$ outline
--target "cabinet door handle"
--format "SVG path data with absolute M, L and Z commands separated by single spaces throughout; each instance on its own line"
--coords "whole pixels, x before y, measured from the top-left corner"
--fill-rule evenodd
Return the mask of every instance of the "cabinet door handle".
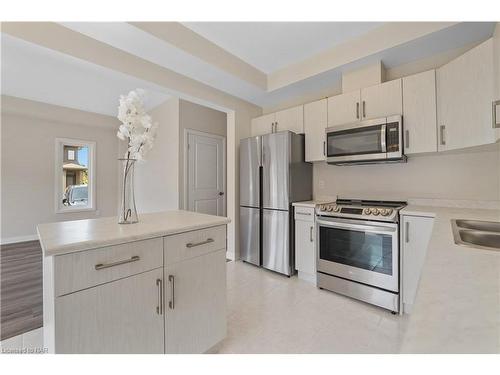
M 445 125 L 441 125 L 440 128 L 440 144 L 442 145 L 446 145 L 445 132 Z
M 325 157 L 326 155 L 326 141 L 323 141 L 323 153 Z
M 274 133 L 274 124 L 276 123 L 272 122 L 271 126 L 272 125 L 271 133 Z
M 356 118 L 359 119 L 359 102 L 356 102 Z
M 158 291 L 158 305 L 156 309 L 158 315 L 162 315 L 163 313 L 163 280 L 161 279 L 157 279 L 156 282 L 157 287 Z
M 277 131 L 278 123 L 276 120 L 275 125 L 275 132 L 274 130 L 275 134 L 278 130 Z
M 129 263 L 135 262 L 140 260 L 140 257 L 138 256 L 132 256 L 131 258 L 110 263 L 104 263 L 96 264 L 95 266 L 95 270 L 100 270 L 124 264 Z
M 498 101 L 493 101 L 492 106 L 492 118 L 493 128 L 500 128 L 499 118 L 498 120 L 497 118 L 497 109 L 496 111 L 497 106 L 500 106 L 500 100 L 496 100 Z
M 405 227 L 405 242 L 408 243 L 409 243 L 410 239 L 409 232 L 410 223 L 407 221 L 406 220 Z
M 210 238 L 207 239 L 207 240 L 196 243 L 187 243 L 186 246 L 187 248 L 191 248 L 199 246 L 210 243 L 214 242 L 214 239 Z
M 366 118 L 366 104 L 364 100 L 362 102 L 362 114 L 363 118 Z
M 173 310 L 175 307 L 175 279 L 174 275 L 170 275 L 169 274 L 168 279 L 170 283 L 171 291 L 171 297 L 169 303 L 169 308 Z
M 405 133 L 405 146 L 408 150 L 410 143 L 410 135 L 409 130 L 406 130 Z
M 314 228 L 312 225 L 310 228 L 310 242 L 314 242 L 313 234 Z

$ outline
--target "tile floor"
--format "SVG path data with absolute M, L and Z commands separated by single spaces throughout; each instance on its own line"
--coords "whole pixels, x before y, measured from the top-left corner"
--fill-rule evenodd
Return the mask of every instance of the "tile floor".
M 310 283 L 300 280 L 296 277 L 289 278 L 240 262 L 227 262 L 228 312 L 228 332 L 227 337 L 218 349 L 218 353 L 399 353 L 407 322 L 406 316 L 394 316 L 388 311 L 326 291 L 318 289 Z M 43 346 L 43 334 L 41 328 L 1 342 L 2 351 L 19 348 L 35 348 Z
M 393 315 L 388 311 L 323 290 L 318 289 L 311 284 L 296 277 L 289 278 L 240 262 L 231 262 L 227 264 L 228 278 L 228 336 L 219 349 L 218 353 L 399 353 L 408 321 L 406 316 Z

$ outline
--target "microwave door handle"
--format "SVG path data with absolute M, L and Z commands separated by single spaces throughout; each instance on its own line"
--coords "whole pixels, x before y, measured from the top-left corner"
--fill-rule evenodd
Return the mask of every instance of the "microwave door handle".
M 381 133 L 380 137 L 381 147 L 382 153 L 386 153 L 387 151 L 386 137 L 387 125 L 383 124 L 381 128 Z

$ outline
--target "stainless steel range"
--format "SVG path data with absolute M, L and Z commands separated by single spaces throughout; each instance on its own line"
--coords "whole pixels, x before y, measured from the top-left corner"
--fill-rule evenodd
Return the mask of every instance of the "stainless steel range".
M 342 199 L 337 199 L 336 203 L 317 206 L 316 212 L 317 234 L 317 283 L 318 287 L 352 297 L 396 312 L 400 311 L 399 286 L 399 210 L 405 206 L 407 202 L 395 201 L 381 201 Z

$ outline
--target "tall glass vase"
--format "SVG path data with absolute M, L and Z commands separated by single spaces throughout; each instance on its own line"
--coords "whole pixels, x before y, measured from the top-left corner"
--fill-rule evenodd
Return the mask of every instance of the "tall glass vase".
M 138 218 L 135 201 L 134 190 L 134 174 L 136 159 L 125 158 L 127 159 L 119 159 L 122 164 L 123 168 L 123 179 L 121 189 L 121 195 L 119 217 L 119 224 L 130 224 L 138 222 Z

